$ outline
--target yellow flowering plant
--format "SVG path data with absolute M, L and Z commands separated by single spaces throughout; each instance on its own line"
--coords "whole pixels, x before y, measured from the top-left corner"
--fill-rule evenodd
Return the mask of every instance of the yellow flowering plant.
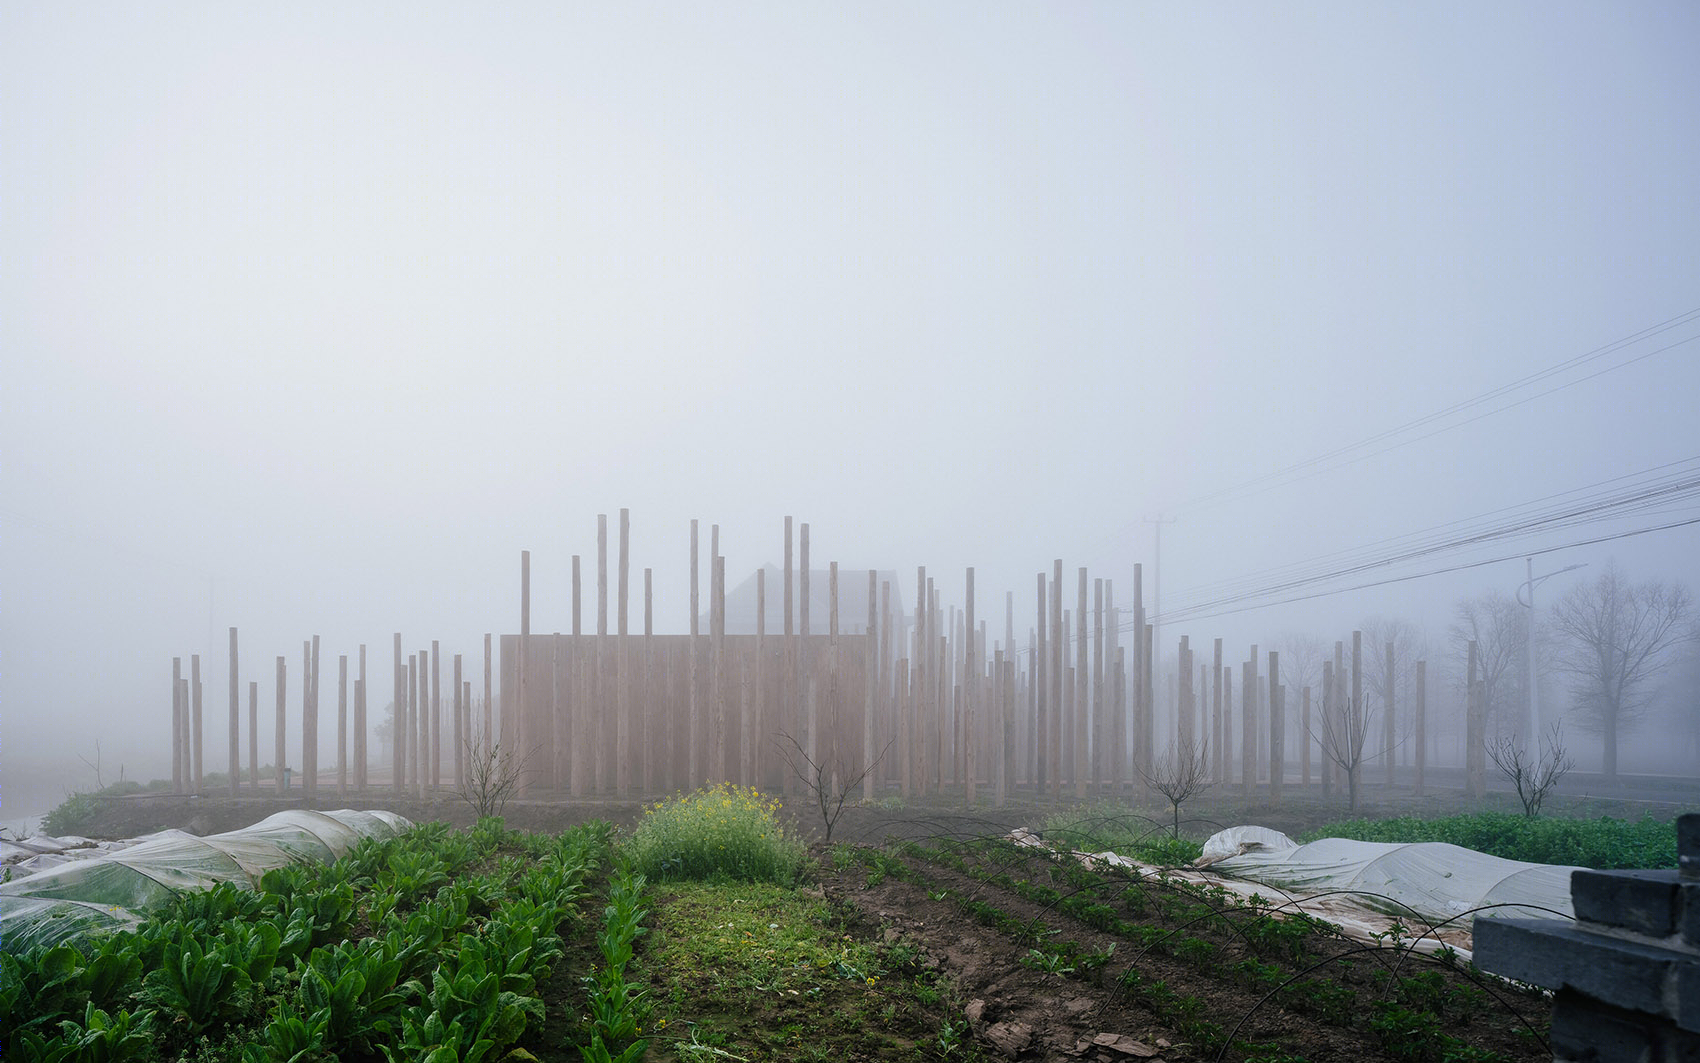
M 804 843 L 788 834 L 779 821 L 780 801 L 753 788 L 721 783 L 656 803 L 647 808 L 625 849 L 634 869 L 654 880 L 725 878 L 786 884 L 793 882 L 807 854 Z

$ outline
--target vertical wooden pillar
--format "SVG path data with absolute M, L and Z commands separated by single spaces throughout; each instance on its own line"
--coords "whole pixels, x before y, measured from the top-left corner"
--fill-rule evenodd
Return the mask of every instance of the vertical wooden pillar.
M 240 774 L 240 691 L 238 661 L 238 636 L 237 627 L 229 627 L 228 669 L 229 673 L 229 720 L 228 753 L 229 789 L 231 798 L 237 797 Z
M 826 734 L 827 738 L 825 755 L 829 763 L 834 793 L 839 790 L 839 774 L 843 767 L 841 739 L 842 718 L 841 707 L 841 691 L 839 685 L 839 652 L 838 637 L 839 631 L 838 562 L 829 562 L 828 595 L 828 628 L 829 644 L 827 660 L 828 686 Z
M 800 635 L 799 652 L 802 685 L 799 691 L 803 706 L 804 753 L 810 762 L 819 763 L 818 722 L 812 654 L 809 647 L 810 623 L 810 525 L 805 521 L 799 528 L 799 628 Z
M 454 752 L 453 761 L 454 765 L 453 786 L 458 791 L 465 792 L 468 779 L 466 757 L 468 715 L 470 710 L 469 699 L 463 698 L 463 654 L 457 653 L 453 659 L 453 679 L 454 723 L 453 734 Z
M 303 642 L 302 703 L 302 757 L 299 772 L 304 795 L 311 796 L 314 792 L 314 755 L 317 745 L 317 716 L 316 709 L 314 664 L 311 638 Z
M 884 629 L 876 610 L 876 597 L 878 586 L 877 570 L 868 570 L 867 621 L 865 632 L 865 642 L 863 718 L 863 799 L 872 801 L 878 770 L 875 759 L 876 709 L 876 689 L 878 685 L 880 669 L 879 639 Z
M 617 615 L 618 643 L 616 657 L 616 726 L 615 743 L 617 792 L 621 797 L 629 794 L 631 779 L 631 725 L 632 703 L 630 686 L 631 674 L 628 639 L 629 539 L 629 509 L 623 507 L 620 512 Z
M 1389 639 L 1385 645 L 1384 700 L 1383 753 L 1385 767 L 1384 782 L 1389 789 L 1394 785 L 1396 760 L 1395 752 L 1396 740 L 1395 714 L 1396 710 L 1395 665 L 1395 643 Z
M 1345 732 L 1353 746 L 1348 753 L 1348 759 L 1357 763 L 1349 780 L 1355 798 L 1363 776 L 1362 751 L 1367 743 L 1365 732 L 1369 719 L 1363 699 L 1362 646 L 1362 633 L 1355 630 L 1352 637 L 1351 682 L 1351 703 L 1346 708 L 1346 714 L 1349 722 Z
M 930 636 L 928 585 L 924 566 L 918 566 L 915 612 L 914 648 L 908 677 L 912 686 L 908 717 L 909 749 L 909 790 L 918 796 L 926 793 L 925 763 L 926 735 L 923 719 L 924 707 L 929 703 L 924 694 L 927 679 L 925 663 Z
M 658 752 L 667 745 L 661 741 L 653 677 L 653 569 L 647 566 L 644 570 L 644 631 L 642 681 L 639 716 L 638 739 L 642 769 L 640 786 L 645 793 L 653 793 L 657 788 L 657 781 L 665 777 L 658 772 Z
M 203 689 L 200 671 L 200 655 L 191 655 L 192 737 L 192 781 L 191 792 L 199 794 L 202 790 L 203 776 Z
M 421 796 L 418 725 L 418 690 L 420 675 L 420 658 L 416 655 L 410 654 L 407 659 L 407 692 L 405 708 L 400 714 L 405 726 L 404 740 L 407 750 L 407 777 L 415 798 Z
M 339 657 L 338 695 L 337 774 L 337 789 L 339 795 L 346 795 L 348 784 L 348 749 L 347 745 L 348 725 L 348 656 L 342 653 Z
M 1426 661 L 1418 660 L 1415 665 L 1413 714 L 1415 747 L 1413 760 L 1415 771 L 1414 790 L 1416 797 L 1424 796 L 1427 742 L 1426 725 Z
M 1107 739 L 1105 724 L 1105 668 L 1104 579 L 1096 578 L 1093 582 L 1092 645 L 1091 708 L 1091 780 L 1095 789 L 1102 790 L 1107 777 L 1106 753 Z
M 1036 581 L 1036 629 L 1034 670 L 1036 706 L 1034 795 L 1044 794 L 1049 778 L 1048 767 L 1050 698 L 1048 628 L 1048 589 L 1046 573 L 1039 572 Z
M 1284 690 L 1279 681 L 1279 659 L 1277 650 L 1268 652 L 1270 717 L 1269 729 L 1270 783 L 1269 799 L 1271 806 L 1277 805 L 1281 799 L 1285 765 L 1285 705 Z
M 971 810 L 975 803 L 976 764 L 975 751 L 975 698 L 980 666 L 976 643 L 974 568 L 970 567 L 966 571 L 965 614 L 965 628 L 962 743 L 964 747 L 964 765 L 965 805 Z
M 405 781 L 405 753 L 407 746 L 407 715 L 405 709 L 405 670 L 403 662 L 401 636 L 399 632 L 393 636 L 394 643 L 393 696 L 391 714 L 392 770 L 392 785 L 398 794 L 404 791 Z
M 1175 706 L 1175 739 L 1171 746 L 1178 765 L 1182 758 L 1194 756 L 1197 752 L 1194 731 L 1195 717 L 1189 636 L 1183 635 L 1180 640 L 1177 661 L 1177 696 Z
M 364 793 L 368 786 L 368 769 L 367 666 L 367 647 L 363 642 L 358 648 L 358 668 L 355 686 L 352 745 L 354 785 L 357 792 Z
M 765 786 L 763 751 L 767 742 L 768 723 L 767 718 L 768 648 L 766 640 L 766 593 L 765 566 L 757 569 L 756 598 L 756 651 L 753 704 L 750 731 L 754 745 L 751 768 L 755 786 L 759 788 Z
M 258 793 L 258 752 L 257 707 L 257 681 L 250 680 L 249 685 L 249 707 L 248 718 L 249 758 L 248 787 L 251 793 Z
M 710 752 L 707 782 L 719 782 L 727 779 L 726 720 L 726 671 L 722 604 L 723 600 L 722 583 L 724 576 L 724 559 L 715 551 L 711 551 L 710 596 L 711 680 L 710 711 Z
M 1257 779 L 1256 755 L 1258 746 L 1257 735 L 1257 702 L 1255 665 L 1256 649 L 1254 645 L 1250 660 L 1242 666 L 1241 681 L 1241 710 L 1242 718 L 1241 741 L 1241 786 L 1242 798 L 1248 799 L 1253 795 Z
M 187 708 L 183 694 L 183 683 L 181 657 L 174 657 L 172 672 L 172 706 L 173 791 L 179 793 L 185 792 L 188 773 L 186 766 L 189 762 L 186 750 L 187 745 L 185 741 Z
M 881 585 L 878 677 L 876 699 L 881 718 L 879 735 L 885 740 L 882 749 L 893 749 L 900 718 L 893 702 L 892 675 L 894 663 L 891 655 L 894 649 L 893 622 L 890 599 L 891 591 L 890 581 L 881 580 Z M 894 778 L 893 765 L 887 761 L 880 769 L 887 784 Z
M 494 726 L 492 676 L 493 663 L 492 646 L 492 633 L 485 633 L 483 643 L 483 696 L 482 715 L 483 737 L 483 755 L 489 756 L 498 741 Z
M 551 634 L 549 649 L 550 675 L 549 688 L 550 754 L 550 789 L 557 794 L 564 790 L 563 782 L 567 773 L 566 757 L 568 752 L 566 729 L 561 722 L 564 709 L 560 686 L 560 654 L 562 642 L 559 631 Z
M 441 717 L 442 706 L 441 697 L 441 656 L 440 641 L 434 639 L 431 643 L 430 657 L 431 671 L 430 694 L 430 768 L 429 777 L 431 789 L 436 789 L 440 787 L 442 762 L 441 747 L 442 732 Z
M 701 782 L 702 736 L 703 732 L 699 694 L 700 623 L 699 588 L 699 528 L 697 519 L 692 519 L 690 527 L 690 600 L 688 674 L 687 776 L 685 782 L 685 789 L 696 788 Z
M 510 749 L 516 763 L 521 764 L 515 788 L 518 797 L 528 796 L 531 772 L 524 767 L 534 739 L 530 722 L 527 679 L 530 626 L 530 561 L 528 549 L 521 552 L 521 603 L 520 632 L 516 654 L 515 710 L 511 717 L 504 711 L 503 732 L 510 718 L 514 725 L 514 735 L 502 734 L 503 741 L 511 741 Z
M 1479 800 L 1485 793 L 1485 715 L 1480 681 L 1478 677 L 1478 643 L 1472 640 L 1468 647 L 1466 696 L 1466 745 L 1465 749 L 1466 797 Z
M 1153 659 L 1155 642 L 1153 624 L 1147 623 L 1142 626 L 1141 646 L 1140 683 L 1141 688 L 1137 696 L 1140 702 L 1140 757 L 1139 765 L 1142 781 L 1151 769 L 1155 738 L 1154 731 L 1155 699 Z M 1147 782 L 1143 790 L 1149 795 L 1151 788 Z
M 276 690 L 274 760 L 274 795 L 282 795 L 286 786 L 285 768 L 287 759 L 285 718 L 286 708 L 286 658 L 279 655 L 276 659 Z
M 1301 747 L 1301 775 L 1303 788 L 1307 791 L 1311 783 L 1311 743 L 1310 736 L 1312 724 L 1311 707 L 1311 687 L 1307 685 L 1302 689 L 1301 727 L 1297 738 Z
M 1213 640 L 1213 656 L 1210 674 L 1211 680 L 1211 703 L 1212 723 L 1211 732 L 1214 750 L 1211 760 L 1211 778 L 1218 782 L 1225 781 L 1228 763 L 1227 758 L 1228 738 L 1223 708 L 1223 666 L 1222 661 L 1223 641 L 1220 637 Z
M 1051 612 L 1050 616 L 1052 633 L 1051 644 L 1052 658 L 1050 664 L 1051 702 L 1052 709 L 1049 748 L 1051 785 L 1053 794 L 1060 797 L 1061 793 L 1063 720 L 1065 716 L 1064 696 L 1064 671 L 1066 630 L 1063 624 L 1062 585 L 1063 562 L 1060 558 L 1054 560 L 1050 590 Z

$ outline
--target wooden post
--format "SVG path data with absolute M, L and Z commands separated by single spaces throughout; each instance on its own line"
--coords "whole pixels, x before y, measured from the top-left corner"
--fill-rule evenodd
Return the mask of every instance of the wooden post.
M 311 638 L 303 642 L 302 717 L 302 767 L 300 771 L 303 794 L 311 797 L 315 791 L 313 783 L 315 774 L 314 755 L 317 745 L 317 718 L 315 692 L 316 681 Z
M 394 634 L 394 661 L 391 727 L 392 753 L 392 785 L 398 794 L 405 791 L 405 753 L 407 746 L 407 715 L 405 709 L 405 672 L 402 653 L 400 632 Z
M 808 642 L 810 631 L 810 525 L 805 521 L 799 528 L 799 629 L 801 637 L 799 648 L 803 709 L 804 752 L 809 760 L 818 763 L 817 708 L 814 697 L 815 689 L 812 654 Z
M 1223 639 L 1215 638 L 1213 642 L 1213 655 L 1211 669 L 1211 688 L 1212 734 L 1215 751 L 1211 759 L 1211 778 L 1218 782 L 1225 781 L 1227 772 L 1227 725 L 1224 717 L 1223 696 Z
M 1049 717 L 1049 687 L 1048 674 L 1049 664 L 1047 592 L 1047 578 L 1045 572 L 1039 572 L 1036 581 L 1036 620 L 1035 659 L 1033 668 L 1036 705 L 1034 791 L 1036 796 L 1044 793 L 1048 783 Z
M 1352 722 L 1344 729 L 1349 739 L 1355 743 L 1360 739 L 1367 744 L 1367 740 L 1356 732 L 1366 727 L 1368 718 L 1363 698 L 1362 649 L 1362 631 L 1354 631 L 1352 639 L 1352 695 L 1350 705 L 1345 707 L 1347 715 Z M 1348 781 L 1355 797 L 1362 779 L 1362 763 L 1358 750 L 1353 749 L 1350 755 L 1359 762 Z
M 203 787 L 203 689 L 200 671 L 200 655 L 191 655 L 192 731 L 193 775 L 191 792 L 199 794 Z
M 1390 789 L 1394 785 L 1396 760 L 1395 755 L 1395 711 L 1396 707 L 1395 684 L 1395 646 L 1393 640 L 1388 640 L 1385 646 L 1383 754 L 1385 762 L 1384 783 Z
M 699 603 L 699 539 L 698 520 L 692 518 L 690 528 L 690 616 L 689 620 L 690 640 L 688 663 L 688 736 L 686 789 L 693 789 L 702 782 L 701 767 L 702 723 L 699 699 L 699 660 L 700 656 Z
M 980 667 L 976 644 L 974 569 L 970 567 L 966 571 L 965 613 L 964 622 L 965 628 L 962 741 L 964 746 L 964 764 L 965 806 L 970 809 L 974 808 L 976 774 L 975 743 L 975 699 Z
M 354 783 L 356 791 L 360 793 L 366 792 L 368 784 L 367 654 L 366 644 L 361 643 L 358 652 L 358 671 L 355 688 L 352 746 L 354 765 Z
M 1478 678 L 1478 643 L 1473 640 L 1468 644 L 1466 702 L 1466 746 L 1465 751 L 1466 783 L 1465 790 L 1467 798 L 1480 799 L 1485 794 L 1485 715 L 1480 682 Z
M 1311 687 L 1307 685 L 1302 689 L 1301 728 L 1298 738 L 1301 745 L 1301 760 L 1302 786 L 1307 792 L 1311 782 Z
M 1060 558 L 1054 560 L 1050 589 L 1051 609 L 1051 644 L 1052 658 L 1050 666 L 1051 702 L 1052 707 L 1049 750 L 1052 793 L 1060 798 L 1062 767 L 1061 749 L 1063 732 L 1062 723 L 1066 709 L 1063 703 L 1064 679 L 1064 646 L 1066 631 L 1063 624 L 1063 613 L 1061 596 L 1063 563 Z
M 1154 731 L 1154 700 L 1155 696 L 1153 659 L 1154 651 L 1154 624 L 1147 623 L 1142 626 L 1140 676 L 1141 689 L 1137 696 L 1140 701 L 1140 760 L 1139 765 L 1142 777 L 1151 770 L 1151 765 L 1155 738 Z M 1144 789 L 1148 796 L 1152 789 L 1147 782 Z
M 286 745 L 285 713 L 286 709 L 286 658 L 279 655 L 276 659 L 276 696 L 274 762 L 274 795 L 281 796 L 286 786 L 285 767 L 287 758 Z
M 1257 779 L 1257 704 L 1255 664 L 1257 647 L 1253 646 L 1250 661 L 1242 666 L 1241 681 L 1242 685 L 1241 700 L 1242 727 L 1241 734 L 1241 784 L 1242 798 L 1248 799 L 1253 795 Z
M 184 688 L 181 665 L 181 657 L 173 657 L 172 680 L 172 705 L 173 791 L 179 793 L 185 792 L 188 773 L 186 765 L 189 761 L 185 743 L 187 708 L 182 692 Z
M 841 730 L 842 715 L 840 709 L 838 628 L 839 624 L 838 563 L 832 560 L 829 564 L 828 595 L 828 625 L 829 645 L 827 661 L 828 683 L 828 730 L 825 756 L 829 765 L 833 792 L 839 792 L 839 773 L 842 767 Z
M 249 725 L 248 729 L 249 745 L 249 761 L 248 786 L 251 793 L 258 793 L 258 769 L 257 691 L 257 681 L 249 681 Z
M 1416 797 L 1424 796 L 1427 740 L 1426 733 L 1426 661 L 1418 660 L 1415 667 L 1413 712 L 1414 716 L 1414 734 L 1415 746 L 1413 762 L 1415 769 L 1414 790 Z
M 493 711 L 492 668 L 492 633 L 484 633 L 483 673 L 483 734 L 485 755 L 489 755 L 497 740 L 494 724 Z
M 711 550 L 710 603 L 710 631 L 712 660 L 710 710 L 711 738 L 708 782 L 719 782 L 727 779 L 726 721 L 726 688 L 723 602 L 724 558 Z
M 910 791 L 919 796 L 927 792 L 925 771 L 926 757 L 926 732 L 923 715 L 928 700 L 924 694 L 927 677 L 925 663 L 930 636 L 928 585 L 924 566 L 918 566 L 914 642 L 909 677 L 912 687 L 908 717 L 909 723 L 909 777 Z
M 880 708 L 881 720 L 880 733 L 885 739 L 884 749 L 896 748 L 895 742 L 901 719 L 896 710 L 893 686 L 893 619 L 890 600 L 891 590 L 890 581 L 881 581 L 879 657 L 876 703 Z M 894 776 L 892 764 L 886 763 L 880 772 L 888 785 Z
M 549 649 L 550 671 L 549 697 L 550 745 L 550 789 L 558 794 L 563 790 L 562 781 L 567 775 L 565 729 L 562 725 L 563 704 L 560 694 L 560 660 L 561 638 L 559 632 L 553 632 Z
M 630 686 L 631 678 L 628 639 L 629 537 L 630 529 L 629 510 L 623 507 L 620 511 L 620 534 L 618 564 L 618 592 L 617 613 L 618 643 L 616 657 L 616 726 L 615 742 L 616 764 L 616 790 L 621 797 L 630 792 L 631 774 L 631 744 L 630 740 L 632 704 Z
M 863 777 L 863 799 L 872 801 L 876 782 L 875 741 L 876 690 L 880 669 L 880 656 L 878 652 L 878 632 L 883 631 L 883 626 L 877 629 L 879 618 L 876 612 L 876 597 L 878 582 L 877 570 L 868 570 L 867 623 L 865 630 L 866 654 L 865 663 L 863 719 L 863 765 L 866 770 Z
M 1272 807 L 1280 803 L 1285 765 L 1285 707 L 1284 690 L 1279 681 L 1279 660 L 1277 651 L 1268 651 L 1270 718 L 1269 730 L 1270 782 L 1269 802 Z
M 644 634 L 642 675 L 643 679 L 638 740 L 642 770 L 640 786 L 646 794 L 657 790 L 657 780 L 664 777 L 656 772 L 657 747 L 663 745 L 659 740 L 652 675 L 653 669 L 653 569 L 647 566 L 644 570 Z
M 511 718 L 514 724 L 510 754 L 517 758 L 517 763 L 524 764 L 530 752 L 529 746 L 533 743 L 529 713 L 527 682 L 530 615 L 529 550 L 523 550 L 521 556 L 521 603 L 520 632 L 516 653 L 515 710 Z M 519 771 L 515 789 L 517 796 L 523 798 L 528 796 L 531 772 L 523 768 Z M 507 740 L 511 737 L 504 733 L 503 739 Z
M 756 657 L 751 729 L 755 748 L 752 752 L 752 771 L 756 786 L 760 789 L 764 777 L 762 750 L 766 740 L 767 647 L 766 642 L 766 592 L 765 566 L 757 569 L 756 602 Z
M 240 690 L 238 664 L 238 638 L 237 627 L 229 627 L 228 669 L 229 673 L 229 733 L 228 737 L 229 789 L 231 798 L 237 797 L 240 774 Z
M 348 783 L 348 752 L 347 743 L 348 721 L 348 656 L 343 654 L 339 656 L 337 758 L 337 787 L 339 795 L 346 795 Z
M 457 653 L 453 659 L 453 676 L 454 724 L 453 734 L 454 750 L 454 770 L 453 783 L 456 791 L 465 792 L 468 779 L 466 772 L 467 717 L 470 709 L 469 700 L 463 697 L 463 654 Z
M 1178 759 L 1185 751 L 1187 756 L 1196 752 L 1194 729 L 1195 718 L 1189 636 L 1183 635 L 1180 640 L 1177 661 L 1177 696 L 1175 706 L 1175 740 L 1171 747 Z
M 1105 712 L 1106 708 L 1104 695 L 1105 669 L 1104 579 L 1096 578 L 1093 582 L 1094 595 L 1091 692 L 1091 780 L 1095 789 L 1102 790 L 1107 778 Z
M 422 798 L 422 791 L 418 720 L 419 690 L 421 671 L 420 656 L 411 654 L 408 657 L 408 681 L 406 710 L 403 715 L 406 731 L 408 778 L 415 798 Z
M 441 658 L 440 641 L 433 639 L 431 645 L 430 656 L 431 672 L 430 695 L 430 786 L 434 790 L 440 787 L 442 758 L 440 749 L 441 743 Z

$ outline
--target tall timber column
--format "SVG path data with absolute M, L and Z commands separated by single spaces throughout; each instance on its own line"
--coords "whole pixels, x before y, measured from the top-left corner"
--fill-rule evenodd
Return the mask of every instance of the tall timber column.
M 1222 638 L 1214 638 L 1211 670 L 1211 699 L 1212 723 L 1211 732 L 1214 750 L 1211 760 L 1211 779 L 1220 782 L 1226 779 L 1228 736 L 1224 717 L 1223 694 L 1223 666 L 1222 662 L 1223 642 Z
M 339 795 L 347 794 L 348 778 L 348 656 L 342 653 L 339 657 L 338 680 L 337 766 L 337 790 Z
M 285 767 L 287 759 L 285 718 L 286 708 L 286 658 L 279 655 L 276 659 L 276 696 L 274 748 L 274 794 L 280 795 L 284 792 L 286 785 Z M 404 718 L 398 701 L 397 720 Z
M 1175 706 L 1175 738 L 1171 745 L 1177 764 L 1184 758 L 1192 756 L 1196 751 L 1194 697 L 1189 636 L 1182 635 L 1179 643 L 1177 661 L 1177 696 Z
M 1096 577 L 1093 581 L 1092 650 L 1090 743 L 1091 751 L 1091 781 L 1094 789 L 1102 790 L 1107 777 L 1104 687 L 1105 683 L 1104 652 L 1104 580 Z
M 667 744 L 660 740 L 661 722 L 657 718 L 657 699 L 655 695 L 653 635 L 653 568 L 644 567 L 644 631 L 642 681 L 637 739 L 642 767 L 640 786 L 645 793 L 655 792 L 658 780 L 665 777 L 657 770 L 660 751 L 667 748 Z
M 514 754 L 522 765 L 531 752 L 530 745 L 535 739 L 532 733 L 527 695 L 528 647 L 530 632 L 530 560 L 529 549 L 521 552 L 521 600 L 520 633 L 516 656 L 516 704 L 512 718 L 515 724 Z M 519 797 L 528 795 L 531 773 L 521 768 L 515 789 Z
M 1415 769 L 1414 792 L 1419 797 L 1424 795 L 1427 742 L 1426 727 L 1426 661 L 1420 660 L 1416 663 L 1414 681 L 1414 736 L 1415 746 L 1413 761 Z
M 780 694 L 777 710 L 779 723 L 776 730 L 787 734 L 796 732 L 796 708 L 798 701 L 799 682 L 794 623 L 793 516 L 785 516 L 784 521 L 783 570 L 783 631 Z M 788 795 L 793 792 L 794 778 L 792 771 L 781 772 L 782 792 Z
M 762 750 L 767 740 L 768 727 L 767 714 L 768 649 L 766 637 L 766 566 L 757 569 L 756 650 L 752 718 L 749 729 L 754 745 L 751 754 L 753 785 L 759 789 L 764 786 Z
M 229 789 L 231 798 L 237 796 L 240 773 L 240 688 L 238 668 L 238 635 L 236 627 L 229 627 L 228 669 L 229 673 L 229 722 L 228 751 Z
M 688 676 L 687 774 L 685 788 L 693 789 L 701 784 L 702 738 L 702 714 L 699 693 L 700 626 L 699 581 L 699 528 L 697 519 L 692 519 L 690 529 L 690 598 Z
M 185 767 L 187 761 L 184 737 L 186 732 L 185 721 L 186 706 L 182 697 L 183 681 L 181 673 L 181 657 L 173 657 L 172 682 L 172 705 L 173 791 L 179 793 L 184 791 L 188 773 Z
M 880 640 L 884 635 L 884 627 L 877 612 L 878 575 L 876 570 L 868 570 L 867 617 L 865 631 L 865 663 L 863 711 L 862 761 L 864 769 L 862 788 L 864 800 L 872 801 L 876 780 L 880 769 L 877 765 L 875 749 L 877 691 L 882 657 L 879 651 Z
M 810 633 L 810 530 L 809 523 L 803 522 L 799 530 L 799 628 L 800 632 L 799 655 L 802 687 L 799 691 L 803 706 L 804 753 L 809 761 L 819 764 L 817 707 L 815 700 L 815 686 L 812 655 L 807 641 Z
M 615 684 L 617 698 L 615 736 L 616 772 L 616 791 L 621 796 L 628 795 L 630 788 L 630 739 L 632 706 L 630 692 L 631 673 L 628 650 L 629 566 L 630 510 L 622 507 L 620 514 L 617 601 L 617 620 L 618 640 Z
M 1049 679 L 1050 657 L 1048 641 L 1047 578 L 1043 571 L 1037 574 L 1036 590 L 1037 616 L 1034 665 L 1033 671 L 1036 705 L 1034 795 L 1044 793 L 1049 779 L 1048 756 L 1050 745 L 1049 737 L 1050 691 Z
M 200 655 L 191 655 L 191 670 L 192 716 L 193 738 L 192 746 L 193 760 L 193 774 L 191 792 L 199 794 L 202 790 L 203 774 L 203 691 L 200 670 Z
M 1363 698 L 1362 647 L 1362 632 L 1354 630 L 1352 638 L 1352 651 L 1351 703 L 1346 710 L 1348 725 L 1346 733 L 1350 746 L 1346 756 L 1354 765 L 1349 781 L 1355 789 L 1362 779 L 1362 751 L 1367 739 L 1364 733 L 1368 721 Z
M 1478 678 L 1478 643 L 1471 641 L 1468 648 L 1466 699 L 1466 797 L 1479 799 L 1485 794 L 1485 716 L 1481 684 Z
M 442 712 L 441 691 L 441 655 L 440 640 L 433 639 L 431 644 L 430 657 L 431 664 L 429 709 L 430 721 L 429 735 L 430 739 L 430 786 L 434 790 L 440 786 L 442 761 L 441 740 L 442 731 L 441 716 Z M 317 662 L 315 653 L 315 689 L 317 684 Z
M 966 571 L 963 697 L 963 722 L 961 733 L 964 751 L 963 761 L 964 765 L 965 805 L 971 810 L 975 803 L 976 757 L 975 695 L 978 684 L 980 663 L 976 650 L 976 638 L 974 569 L 970 566 Z
M 1064 652 L 1065 630 L 1063 621 L 1062 591 L 1063 563 L 1060 558 L 1054 560 L 1051 587 L 1051 626 L 1052 630 L 1051 693 L 1050 770 L 1053 794 L 1061 797 L 1062 763 L 1062 745 L 1064 710 Z
M 593 686 L 589 709 L 591 770 L 591 782 L 595 792 L 602 793 L 609 789 L 611 781 L 607 778 L 608 746 L 612 729 L 608 718 L 610 702 L 617 700 L 610 697 L 610 685 L 606 673 L 609 628 L 608 523 L 606 514 L 599 514 L 597 535 L 598 555 L 597 587 L 598 595 L 597 629 L 592 667 L 590 673 Z
M 1277 651 L 1268 651 L 1269 686 L 1269 780 L 1269 802 L 1271 806 L 1277 805 L 1281 798 L 1285 767 L 1285 692 L 1279 681 L 1279 656 Z
M 1252 646 L 1251 659 L 1242 665 L 1241 680 L 1241 713 L 1242 717 L 1241 740 L 1241 797 L 1247 799 L 1253 795 L 1257 778 L 1256 754 L 1258 745 L 1257 738 L 1256 647 Z
M 257 793 L 259 787 L 258 778 L 258 714 L 257 701 L 258 693 L 256 680 L 250 680 L 248 687 L 248 743 L 249 755 L 248 788 L 251 793 Z
M 364 793 L 368 786 L 368 752 L 367 737 L 368 733 L 367 710 L 367 645 L 361 642 L 358 652 L 358 671 L 355 686 L 352 745 L 354 785 L 357 792 Z
M 1395 685 L 1395 646 L 1393 640 L 1387 640 L 1385 647 L 1383 754 L 1385 763 L 1385 784 L 1389 789 L 1394 785 L 1396 760 L 1395 753 L 1396 743 L 1395 712 L 1396 708 Z

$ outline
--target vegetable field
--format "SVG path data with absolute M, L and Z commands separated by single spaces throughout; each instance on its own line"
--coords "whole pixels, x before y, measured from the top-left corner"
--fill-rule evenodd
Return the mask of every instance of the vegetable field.
M 1544 1059 L 1549 1000 L 1476 971 L 1454 954 L 1422 955 L 1409 947 L 1421 930 L 1396 924 L 1377 942 L 1346 941 L 1327 924 L 1255 897 L 1249 902 L 1163 874 L 1086 865 L 1069 856 L 1015 844 L 960 820 L 906 838 L 808 848 L 785 827 L 786 813 L 770 796 L 721 786 L 650 806 L 628 832 L 599 821 L 553 834 L 512 831 L 493 818 L 461 831 L 435 822 L 388 841 L 367 841 L 338 863 L 269 871 L 254 892 L 221 886 L 154 911 L 138 930 L 0 959 L 0 1028 L 17 1059 L 242 1061 L 752 1060 L 1125 1059 L 1274 1061 L 1383 1059 L 1427 1063 Z M 1079 840 L 1163 864 L 1193 851 L 1138 816 L 1092 816 Z M 1060 819 L 1045 826 L 1053 839 L 1068 834 Z

